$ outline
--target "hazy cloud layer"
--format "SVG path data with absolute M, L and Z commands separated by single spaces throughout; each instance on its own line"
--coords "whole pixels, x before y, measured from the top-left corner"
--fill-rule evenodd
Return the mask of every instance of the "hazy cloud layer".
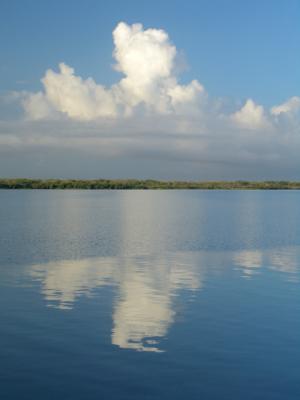
M 277 177 L 296 177 L 300 167 L 299 155 L 300 141 L 300 97 L 295 96 L 269 109 L 249 98 L 238 106 L 225 99 L 211 99 L 197 79 L 181 85 L 178 75 L 178 53 L 165 31 L 156 29 L 144 29 L 141 24 L 128 25 L 121 21 L 113 32 L 115 69 L 122 74 L 121 79 L 109 88 L 97 83 L 92 78 L 84 79 L 75 73 L 74 69 L 62 62 L 58 71 L 48 69 L 42 79 L 43 90 L 36 93 L 23 92 L 10 94 L 9 100 L 0 99 L 1 106 L 14 102 L 20 104 L 23 114 L 20 118 L 0 120 L 0 167 L 5 170 L 5 165 L 11 165 L 7 158 L 12 154 L 21 166 L 25 154 L 42 155 L 49 159 L 48 172 L 55 171 L 54 164 L 58 152 L 70 158 L 70 149 L 75 153 L 82 172 L 79 177 L 84 177 L 85 162 L 91 158 L 97 160 L 105 166 L 105 162 L 114 162 L 117 167 L 113 173 L 108 165 L 102 176 L 118 176 L 123 174 L 132 175 L 128 162 L 134 160 L 139 164 L 143 160 L 149 160 L 135 175 L 140 177 L 152 174 L 156 177 L 224 178 L 239 177 L 268 178 L 272 170 Z M 174 163 L 174 174 L 169 166 L 167 176 L 160 172 L 166 163 Z M 149 167 L 151 163 L 161 169 Z M 179 164 L 185 171 L 181 175 Z M 8 166 L 8 174 L 13 170 Z

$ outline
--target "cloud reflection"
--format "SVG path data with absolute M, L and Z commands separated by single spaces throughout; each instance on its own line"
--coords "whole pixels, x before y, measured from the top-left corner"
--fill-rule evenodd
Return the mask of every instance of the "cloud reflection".
M 297 276 L 299 269 L 300 247 L 296 246 L 289 246 L 280 248 L 259 250 L 258 249 L 252 250 L 244 250 L 235 253 L 233 259 L 236 266 L 242 269 L 245 278 L 249 278 L 253 275 L 262 272 L 262 268 L 268 268 L 278 272 L 282 272 L 288 274 L 290 280 L 298 280 Z
M 246 250 L 238 252 L 237 252 L 234 257 L 234 261 L 236 265 L 241 266 L 244 274 L 244 277 L 250 277 L 254 274 L 259 272 L 258 269 L 262 266 L 263 262 L 263 255 L 261 251 L 257 250 Z
M 174 302 L 178 290 L 185 289 L 192 291 L 201 288 L 201 272 L 192 254 L 183 254 L 171 255 L 165 259 L 152 257 L 146 258 L 121 258 L 105 257 L 71 261 L 62 261 L 32 266 L 30 274 L 33 279 L 38 280 L 42 283 L 42 293 L 47 301 L 47 305 L 61 309 L 72 309 L 77 299 L 82 295 L 91 296 L 94 289 L 107 285 L 116 285 L 118 289 L 114 305 L 113 316 L 112 343 L 120 347 L 144 351 L 159 351 L 159 340 L 165 336 L 170 326 L 174 321 L 176 313 Z
M 152 256 L 120 257 L 104 257 L 79 260 L 54 262 L 31 266 L 30 273 L 32 278 L 41 282 L 42 293 L 48 305 L 64 310 L 73 308 L 78 298 L 83 295 L 92 296 L 95 289 L 108 285 L 117 287 L 113 308 L 111 342 L 121 348 L 157 352 L 161 351 L 160 342 L 167 334 L 170 327 L 176 320 L 176 303 L 180 290 L 196 291 L 203 287 L 204 277 L 217 271 L 222 272 L 226 266 L 235 266 L 243 272 L 242 276 L 249 279 L 262 272 L 266 268 L 287 274 L 289 280 L 297 280 L 299 267 L 297 262 L 300 258 L 300 247 L 286 247 L 282 248 L 259 250 L 245 250 L 234 252 L 197 252 L 165 253 L 165 258 Z

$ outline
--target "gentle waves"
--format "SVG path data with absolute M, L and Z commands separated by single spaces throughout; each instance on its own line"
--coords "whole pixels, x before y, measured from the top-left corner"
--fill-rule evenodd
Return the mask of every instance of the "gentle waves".
M 91 399 L 190 399 L 268 399 L 300 400 L 300 191 L 50 191 L 2 191 L 0 195 L 0 398 L 4 400 Z

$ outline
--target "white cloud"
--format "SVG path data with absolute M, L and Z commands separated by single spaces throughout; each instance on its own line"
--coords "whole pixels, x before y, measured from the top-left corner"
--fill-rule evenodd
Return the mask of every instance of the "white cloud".
M 62 113 L 72 119 L 88 121 L 105 117 L 114 118 L 112 117 L 131 115 L 136 107 L 142 103 L 148 110 L 161 114 L 175 112 L 182 109 L 183 104 L 191 105 L 196 102 L 198 95 L 204 92 L 204 88 L 198 81 L 194 80 L 189 84 L 180 86 L 174 73 L 176 49 L 170 42 L 167 34 L 164 30 L 152 29 L 144 30 L 142 24 L 134 24 L 130 26 L 122 22 L 117 25 L 113 33 L 115 47 L 113 55 L 116 61 L 115 69 L 124 74 L 124 78 L 108 89 L 98 84 L 91 78 L 85 80 L 74 74 L 74 69 L 63 63 L 59 64 L 59 73 L 49 69 L 42 80 L 45 92 L 29 93 L 22 102 L 28 118 L 35 120 L 49 118 L 56 112 Z
M 10 171 L 13 176 L 25 174 L 28 159 L 32 165 L 45 157 L 49 159 L 44 168 L 49 176 L 58 175 L 68 162 L 63 158 L 72 159 L 73 166 L 70 170 L 74 177 L 86 177 L 86 165 L 93 160 L 93 169 L 100 162 L 105 175 L 113 177 L 127 176 L 191 179 L 260 178 L 289 176 L 298 179 L 300 138 L 300 97 L 294 96 L 282 104 L 267 109 L 249 98 L 240 109 L 233 108 L 228 99 L 211 99 L 197 79 L 181 85 L 178 76 L 178 53 L 165 31 L 157 29 L 144 29 L 141 24 L 128 25 L 120 22 L 113 32 L 115 69 L 123 75 L 117 83 L 109 87 L 98 84 L 91 78 L 85 79 L 75 74 L 74 69 L 64 63 L 59 64 L 59 71 L 47 70 L 42 80 L 43 90 L 36 93 L 14 92 L 9 96 L 0 96 L 0 156 L 19 152 L 16 165 L 20 165 L 18 172 L 8 157 L 0 159 L 0 167 Z M 13 101 L 22 105 L 22 119 L 9 117 Z M 136 162 L 145 166 L 137 169 L 129 165 Z M 28 175 L 36 174 L 37 169 L 32 167 Z M 54 161 L 55 157 L 61 159 L 61 164 Z
M 41 92 L 36 92 L 38 93 L 27 94 L 22 100 L 22 104 L 26 113 L 26 115 L 28 119 L 35 120 L 44 119 L 48 117 L 52 114 L 53 110 L 53 109 L 48 101 L 46 96 Z
M 239 126 L 248 129 L 253 129 L 266 128 L 270 125 L 265 115 L 263 106 L 255 104 L 255 103 L 252 99 L 248 99 L 244 105 L 240 110 L 236 112 L 231 115 L 232 120 Z
M 74 70 L 62 62 L 59 66 L 60 71 L 57 73 L 51 70 L 47 71 L 42 81 L 45 89 L 44 93 L 40 92 L 33 94 L 29 94 L 24 100 L 24 107 L 29 118 L 36 120 L 51 117 L 55 111 L 66 114 L 69 118 L 81 120 L 90 120 L 101 117 L 109 117 L 117 115 L 116 106 L 112 93 L 102 86 L 95 83 L 93 79 L 89 78 L 85 80 L 78 76 L 74 75 Z
M 282 114 L 286 114 L 295 113 L 299 111 L 300 111 L 300 97 L 295 96 L 293 97 L 292 97 L 282 104 L 275 106 L 271 108 L 271 114 L 275 115 L 276 116 Z

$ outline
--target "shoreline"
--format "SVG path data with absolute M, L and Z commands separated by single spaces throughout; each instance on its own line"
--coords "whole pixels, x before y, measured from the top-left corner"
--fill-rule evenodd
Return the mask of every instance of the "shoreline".
M 160 190 L 188 190 L 202 189 L 205 190 L 300 190 L 300 181 L 247 181 L 243 180 L 233 181 L 161 181 L 157 180 L 117 179 L 110 180 L 106 179 L 76 180 L 78 179 L 25 179 L 21 178 L 11 179 L 0 179 L 0 189 L 57 189 L 66 190 L 71 189 L 94 190 L 147 190 L 151 189 Z

